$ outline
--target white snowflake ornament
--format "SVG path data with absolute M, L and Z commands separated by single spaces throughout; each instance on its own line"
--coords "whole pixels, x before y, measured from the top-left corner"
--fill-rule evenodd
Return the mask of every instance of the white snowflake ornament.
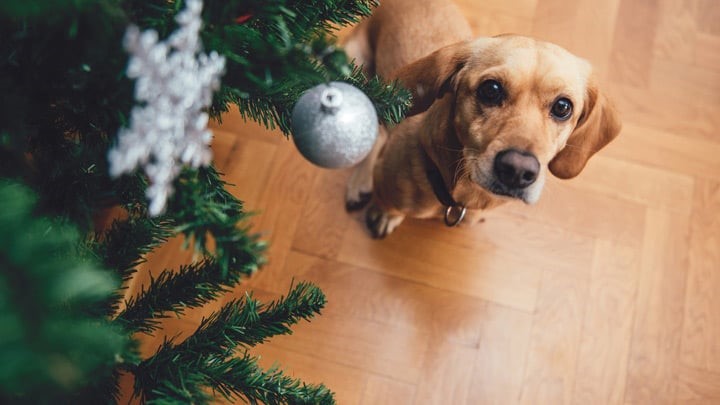
M 202 0 L 187 0 L 185 9 L 175 17 L 179 27 L 167 40 L 160 42 L 158 34 L 154 29 L 141 32 L 137 26 L 128 27 L 124 40 L 124 47 L 131 55 L 127 70 L 127 76 L 136 80 L 135 89 L 135 99 L 138 104 L 131 111 L 130 126 L 119 131 L 117 145 L 109 151 L 110 173 L 113 178 L 133 171 L 141 165 L 150 182 L 146 193 L 150 201 L 149 214 L 154 217 L 164 212 L 168 198 L 172 193 L 172 183 L 185 164 L 195 168 L 208 165 L 213 157 L 209 147 L 213 134 L 207 129 L 208 115 L 205 111 L 212 101 L 213 92 L 220 87 L 220 77 L 224 71 L 225 59 L 214 51 L 208 55 L 201 52 L 199 33 L 202 23 L 201 14 Z

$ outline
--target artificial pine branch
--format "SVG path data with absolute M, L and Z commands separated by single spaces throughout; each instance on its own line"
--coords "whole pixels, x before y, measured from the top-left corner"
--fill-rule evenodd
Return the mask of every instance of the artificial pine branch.
M 213 166 L 197 170 L 186 170 L 176 183 L 176 195 L 170 202 L 167 217 L 172 219 L 176 224 L 175 230 L 184 234 L 187 240 L 193 240 L 195 250 L 211 257 L 219 264 L 222 276 L 226 277 L 230 272 L 238 272 L 249 275 L 256 271 L 264 261 L 262 255 L 265 249 L 265 243 L 259 240 L 259 236 L 252 233 L 244 224 L 248 216 L 243 210 L 242 202 L 226 190 L 227 183 L 221 179 L 220 175 Z M 213 237 L 214 251 L 209 248 L 209 237 Z
M 350 0 L 341 2 L 328 0 L 275 0 L 265 2 L 266 4 L 247 7 L 255 16 L 256 12 L 259 16 L 252 25 L 265 36 L 270 36 L 289 44 L 307 42 L 312 40 L 319 32 L 331 32 L 340 26 L 355 23 L 364 17 L 369 16 L 373 8 L 380 3 L 375 0 Z M 262 18 L 264 14 L 270 18 Z
M 157 247 L 166 242 L 174 233 L 174 223 L 166 219 L 155 219 L 145 216 L 131 216 L 127 218 L 115 220 L 110 227 L 95 243 L 95 251 L 105 266 L 116 270 L 121 278 L 126 281 L 135 273 L 137 267 L 146 261 L 145 256 Z
M 389 124 L 394 124 L 402 120 L 410 105 L 410 93 L 396 82 L 386 83 L 377 76 L 369 78 L 364 74 L 361 68 L 348 61 L 347 57 L 342 50 L 335 48 L 333 40 L 324 36 L 318 36 L 306 47 L 290 50 L 284 56 L 283 63 L 270 64 L 274 69 L 266 71 L 266 82 L 257 80 L 259 84 L 245 88 L 243 92 L 236 90 L 232 79 L 228 80 L 217 98 L 237 105 L 242 116 L 262 123 L 269 128 L 279 128 L 286 136 L 291 134 L 291 114 L 294 104 L 304 91 L 318 84 L 331 81 L 344 81 L 354 85 L 364 92 L 373 102 L 380 119 Z M 218 115 L 223 111 L 214 106 L 214 114 Z M 242 75 L 231 72 L 229 77 L 242 77 Z M 231 63 L 227 69 L 239 68 Z M 247 76 L 253 72 L 245 72 Z M 282 79 L 272 79 L 277 76 Z
M 222 362 L 209 362 L 205 372 L 208 376 L 217 376 L 214 388 L 230 401 L 238 399 L 243 399 L 252 404 L 262 403 L 271 405 L 278 404 L 296 404 L 329 405 L 335 403 L 333 394 L 328 388 L 321 384 L 317 385 L 306 384 L 301 381 L 287 376 L 280 370 L 274 367 L 265 371 L 260 368 L 256 358 L 252 357 L 246 352 L 243 357 L 235 358 Z
M 400 122 L 410 105 L 410 94 L 396 83 L 386 84 L 376 77 L 370 79 L 363 75 L 360 69 L 352 64 L 327 34 L 332 26 L 356 21 L 369 14 L 376 1 L 348 1 L 338 5 L 331 1 L 314 0 L 310 2 L 304 1 L 270 1 L 265 4 L 246 4 L 243 12 L 252 12 L 250 20 L 243 24 L 213 26 L 206 30 L 203 36 L 206 46 L 221 53 L 228 59 L 227 72 L 221 89 L 216 98 L 211 111 L 216 118 L 226 111 L 228 103 L 237 104 L 243 117 L 255 120 L 270 128 L 279 127 L 286 135 L 290 135 L 290 114 L 294 104 L 304 91 L 318 84 L 333 80 L 350 82 L 365 92 L 375 105 L 381 119 L 390 124 Z M 210 20 L 216 19 L 227 22 L 227 16 L 211 12 Z M 269 13 L 274 18 L 263 18 L 265 13 Z
M 371 14 L 373 8 L 379 6 L 379 0 L 352 0 L 337 2 L 339 1 L 317 0 L 287 0 L 286 7 L 294 12 L 296 16 L 295 21 L 299 21 L 300 28 L 306 31 L 314 30 L 319 28 L 323 31 L 330 31 L 340 26 L 352 24 L 359 22 L 362 18 L 367 17 Z
M 102 316 L 88 316 L 85 307 L 92 306 L 106 299 L 118 285 L 113 276 L 79 253 L 81 239 L 78 230 L 60 221 L 34 217 L 35 198 L 28 188 L 0 179 L 0 246 L 0 327 L 4 341 L 0 348 L 0 396 L 11 396 L 13 402 L 47 398 L 62 397 L 62 392 L 80 387 L 90 381 L 96 372 L 111 368 L 128 344 L 129 337 L 114 327 Z
M 351 74 L 347 76 L 344 80 L 360 88 L 373 102 L 381 120 L 389 124 L 397 124 L 403 119 L 411 104 L 411 96 L 409 92 L 396 81 L 390 83 L 386 83 L 376 75 L 369 79 L 364 73 L 361 67 L 355 66 Z
M 175 352 L 214 354 L 222 357 L 234 349 L 239 345 L 252 346 L 261 343 L 273 336 L 281 334 L 292 334 L 290 326 L 302 319 L 308 320 L 315 315 L 320 313 L 326 302 L 326 298 L 320 289 L 310 283 L 299 283 L 291 289 L 286 298 L 282 297 L 268 305 L 264 305 L 255 299 L 249 294 L 243 299 L 231 301 L 209 317 L 203 320 L 195 332 L 184 341 L 176 346 Z
M 139 390 L 135 393 L 141 397 L 141 401 L 148 404 L 204 404 L 213 402 L 214 396 L 209 395 L 210 387 L 213 393 L 218 393 L 231 403 L 240 400 L 252 404 L 290 404 L 329 405 L 335 403 L 333 393 L 323 385 L 306 384 L 299 380 L 287 376 L 275 367 L 264 371 L 258 364 L 258 359 L 245 352 L 240 356 L 225 360 L 206 356 L 191 363 L 186 363 L 184 368 L 175 370 L 170 378 L 164 378 L 162 383 L 150 392 Z M 139 382 L 148 376 L 140 373 Z
M 242 368 L 252 366 L 247 360 L 228 360 L 239 346 L 250 347 L 262 342 L 275 335 L 292 333 L 290 326 L 302 319 L 307 320 L 320 312 L 326 301 L 325 297 L 319 289 L 311 284 L 299 283 L 287 295 L 268 305 L 264 305 L 248 296 L 244 299 L 232 301 L 203 321 L 193 334 L 179 344 L 175 344 L 170 340 L 166 341 L 155 354 L 138 365 L 135 371 L 136 377 L 135 394 L 147 400 L 163 398 L 170 400 L 204 403 L 205 399 L 203 387 L 216 389 L 223 393 L 234 392 L 242 386 L 240 382 L 248 380 L 239 377 L 243 374 L 232 376 L 223 375 L 220 364 L 225 363 L 235 367 L 235 373 L 241 373 Z M 256 378 L 264 378 L 255 372 Z
M 86 248 L 91 251 L 93 256 L 100 260 L 106 268 L 113 269 L 123 282 L 127 282 L 136 271 L 137 267 L 146 261 L 146 255 L 166 241 L 173 235 L 173 221 L 152 219 L 143 214 L 139 215 L 131 211 L 127 211 L 128 217 L 124 219 L 115 219 L 108 230 L 88 241 Z M 116 290 L 102 306 L 99 305 L 88 309 L 93 314 L 102 314 L 108 317 L 114 316 L 117 312 L 120 301 L 124 293 L 124 287 Z
M 243 273 L 235 272 L 229 272 L 225 278 L 216 262 L 208 259 L 199 263 L 183 266 L 177 271 L 165 270 L 156 277 L 151 279 L 147 288 L 143 288 L 141 292 L 126 303 L 126 308 L 117 315 L 115 322 L 122 325 L 125 329 L 149 334 L 157 330 L 160 320 L 167 317 L 169 312 L 181 317 L 186 308 L 193 308 L 201 306 L 217 298 L 223 293 L 227 292 L 242 279 Z
M 309 39 L 319 31 L 329 32 L 340 26 L 354 23 L 369 15 L 373 7 L 378 6 L 379 0 L 347 0 L 343 1 L 331 0 L 215 0 L 205 2 L 204 16 L 211 25 L 226 25 L 244 15 L 248 17 L 247 24 L 261 32 L 266 36 L 274 36 L 285 39 L 292 37 L 292 43 L 299 43 Z

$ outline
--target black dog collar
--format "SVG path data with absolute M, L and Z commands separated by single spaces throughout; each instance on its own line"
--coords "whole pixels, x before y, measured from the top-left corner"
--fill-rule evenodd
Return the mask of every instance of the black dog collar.
M 449 191 L 439 170 L 428 155 L 423 149 L 425 163 L 426 175 L 439 202 L 445 206 L 444 222 L 449 227 L 454 227 L 460 224 L 464 218 L 467 210 L 464 206 L 456 202 Z

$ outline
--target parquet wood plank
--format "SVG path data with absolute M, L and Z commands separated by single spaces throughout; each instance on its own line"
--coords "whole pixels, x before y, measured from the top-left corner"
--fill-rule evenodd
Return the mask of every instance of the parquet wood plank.
M 493 36 L 503 34 L 532 35 L 532 18 L 517 16 L 505 12 L 497 11 L 499 12 L 477 13 L 473 13 L 468 16 L 468 21 L 473 32 L 478 36 Z M 477 3 L 468 0 L 474 5 Z
M 713 69 L 717 71 L 717 67 L 720 66 L 720 35 L 710 35 L 701 33 L 697 35 L 694 65 L 709 69 Z
M 640 277 L 635 308 L 635 315 L 628 367 L 628 373 L 625 396 L 626 403 L 639 404 L 656 404 L 673 403 L 677 390 L 676 368 L 678 364 L 681 335 L 682 331 L 685 285 L 687 273 L 689 217 L 652 209 L 647 212 L 644 241 L 642 249 Z
M 232 132 L 226 131 L 220 128 L 220 129 L 213 129 L 213 138 L 211 147 L 213 154 L 213 163 L 219 172 L 223 172 L 227 166 L 230 160 L 234 159 L 235 157 L 233 153 L 237 138 L 236 134 Z
M 689 252 L 689 264 L 683 329 L 682 350 L 683 364 L 720 374 L 720 309 L 720 252 L 720 182 L 703 181 L 698 183 L 694 196 L 695 207 L 692 218 Z
M 581 0 L 570 3 L 559 0 L 541 0 L 538 5 L 534 16 L 531 35 L 541 39 L 556 43 L 592 62 L 594 71 L 603 83 L 606 79 L 609 67 L 608 63 L 612 48 L 612 42 L 607 39 L 612 38 L 615 28 L 620 0 L 609 0 L 601 2 L 589 0 Z
M 322 367 L 318 367 L 318 359 L 311 353 L 300 353 L 269 344 L 263 344 L 252 350 L 250 354 L 260 356 L 259 365 L 266 369 L 277 366 L 291 376 L 310 384 L 323 384 L 332 389 L 338 404 L 347 404 L 352 405 L 361 404 L 365 388 L 369 380 L 373 375 L 362 371 L 355 367 L 341 364 L 331 361 L 322 361 Z
M 474 382 L 472 378 L 476 351 L 474 347 L 461 346 L 445 340 L 438 339 L 429 342 L 422 369 L 422 373 L 417 385 L 417 391 L 413 402 L 419 404 L 437 405 L 469 403 L 468 393 Z
M 285 269 L 272 279 L 257 277 L 250 281 L 248 288 L 258 288 L 280 294 L 284 294 L 293 279 L 310 281 L 317 284 L 326 292 L 328 304 L 323 313 L 340 317 L 344 315 L 356 319 L 393 326 L 420 330 L 438 338 L 466 346 L 476 346 L 480 338 L 480 331 L 486 319 L 486 302 L 472 297 L 438 289 L 416 282 L 333 261 L 322 259 L 299 252 L 290 252 Z
M 479 8 L 477 2 L 472 0 L 460 0 L 455 2 L 467 18 L 468 22 L 472 29 L 474 34 L 478 36 L 492 36 L 507 33 L 511 33 L 525 35 L 530 35 L 532 26 L 532 13 L 530 10 L 535 8 L 537 0 L 519 0 L 527 4 L 520 7 L 511 7 L 518 5 L 499 1 L 494 1 L 491 3 L 483 4 L 483 8 Z M 489 7 L 493 7 L 492 11 Z
M 345 229 L 353 219 L 345 210 L 344 193 L 348 170 L 344 172 L 339 171 L 321 170 L 315 180 L 310 191 L 310 196 L 304 208 L 304 213 L 301 217 L 293 241 L 293 249 L 308 252 L 318 256 L 331 259 L 337 257 L 341 247 Z
M 651 90 L 656 89 L 660 91 L 667 89 L 670 92 L 674 93 L 675 97 L 686 98 L 694 103 L 701 104 L 720 105 L 720 70 L 691 65 L 692 61 L 686 63 L 656 58 L 653 62 L 653 68 L 649 78 Z
M 639 88 L 646 88 L 648 84 L 648 78 L 652 68 L 652 57 L 659 16 L 659 0 L 621 0 L 617 13 L 617 26 L 614 33 L 612 51 L 610 57 L 610 63 L 609 80 Z
M 393 326 L 382 323 L 343 316 L 324 314 L 309 323 L 299 323 L 293 329 L 293 335 L 274 337 L 272 347 L 295 352 L 312 354 L 318 363 L 334 362 L 349 367 L 355 368 L 365 372 L 394 378 L 407 383 L 417 383 L 424 371 L 424 355 L 430 339 L 428 332 L 420 329 Z
M 720 374 L 714 373 L 710 373 L 705 370 L 701 370 L 681 365 L 678 372 L 679 376 L 678 391 L 675 404 L 680 405 L 714 405 L 720 403 Z
M 720 180 L 720 159 L 716 158 L 720 155 L 720 142 L 694 139 L 674 132 L 669 132 L 653 129 L 647 126 L 628 123 L 624 126 L 623 135 L 603 151 L 604 156 L 611 157 L 628 162 L 635 162 L 647 167 L 653 167 L 683 175 L 687 175 L 712 180 Z
M 422 373 L 423 358 L 432 334 L 431 329 L 415 327 L 415 323 L 388 322 L 374 319 L 363 311 L 347 312 L 341 303 L 333 299 L 345 295 L 326 289 L 328 304 L 322 315 L 313 319 L 310 323 L 303 322 L 294 326 L 292 335 L 275 337 L 267 346 L 271 346 L 275 349 L 310 354 L 320 363 L 332 362 L 348 367 L 356 368 L 370 374 L 383 376 L 407 383 L 416 384 Z M 291 251 L 286 262 L 288 279 L 278 277 L 271 283 L 265 284 L 260 280 L 251 280 L 247 285 L 243 285 L 243 290 L 266 292 L 258 297 L 265 302 L 286 294 L 292 280 L 312 281 L 322 288 L 327 284 L 322 279 L 323 274 L 332 277 L 336 276 L 336 272 L 347 275 L 357 269 L 345 269 L 319 258 Z M 365 311 L 372 312 L 380 305 L 372 301 Z M 359 285 L 343 284 L 346 288 L 350 287 L 359 290 Z M 239 290 L 234 294 L 241 295 L 245 292 Z M 337 304 L 341 308 L 334 308 Z
M 540 277 L 540 272 L 533 263 L 519 256 L 514 252 L 499 252 L 495 255 L 492 247 L 477 245 L 472 250 L 432 238 L 429 233 L 419 234 L 408 227 L 401 227 L 389 237 L 381 242 L 369 239 L 362 223 L 353 223 L 347 230 L 338 259 L 343 262 L 356 264 L 386 274 L 422 283 L 434 287 L 488 300 L 522 310 L 533 311 Z
M 476 249 L 480 246 L 491 246 L 495 251 L 510 255 L 517 254 L 527 261 L 531 261 L 536 268 L 570 273 L 589 275 L 594 253 L 594 238 L 587 236 L 530 218 L 521 218 L 511 211 L 509 206 L 486 212 L 484 221 L 478 224 L 453 228 L 438 227 L 440 221 L 411 221 L 403 226 L 408 226 L 413 234 L 431 233 L 440 236 L 450 244 L 472 250 Z
M 572 52 L 576 52 L 578 39 L 575 36 L 575 28 L 579 26 L 575 22 L 578 15 L 579 2 L 567 3 L 560 0 L 539 0 L 533 18 L 532 35 L 542 40 L 556 43 L 566 48 Z
M 582 181 L 572 181 L 565 184 L 570 187 L 577 190 L 586 190 L 596 192 L 619 199 L 649 207 L 667 210 L 687 215 L 692 209 L 694 184 L 693 177 L 676 173 L 672 171 L 649 167 L 645 165 L 601 155 L 596 157 L 591 163 L 587 165 L 582 174 Z
M 532 206 L 519 203 L 510 203 L 502 208 L 523 218 L 538 222 L 587 237 L 607 239 L 617 239 L 629 244 L 636 244 L 642 237 L 642 231 L 643 215 L 645 208 L 642 204 L 612 197 L 599 192 L 594 192 L 586 190 L 581 193 L 569 186 L 566 182 L 580 182 L 584 181 L 582 174 L 573 180 L 565 181 L 552 178 L 548 179 L 543 195 L 538 203 Z
M 472 0 L 457 0 L 456 2 L 467 14 L 491 14 L 498 12 L 520 17 L 533 17 L 538 3 L 543 0 L 516 0 L 512 1 L 496 0 L 488 0 L 480 4 Z
M 582 0 L 577 3 L 578 8 L 575 21 L 576 26 L 574 31 L 575 45 L 573 49 L 577 54 L 590 61 L 593 66 L 593 70 L 603 86 L 607 81 L 610 69 L 610 57 L 613 47 L 608 38 L 612 38 L 613 34 L 617 28 L 618 11 L 621 0 L 608 0 L 601 2 L 590 0 Z
M 253 230 L 261 233 L 269 245 L 267 254 L 268 262 L 265 266 L 266 270 L 275 268 L 282 269 L 287 255 L 291 247 L 298 224 L 304 213 L 304 205 L 310 196 L 310 189 L 320 169 L 313 167 L 300 157 L 292 144 L 280 144 L 271 160 L 271 164 L 263 171 L 258 171 L 258 165 L 262 164 L 268 157 L 258 153 L 253 154 L 251 150 L 248 151 L 248 156 L 242 170 L 237 169 L 238 174 L 228 173 L 228 178 L 233 179 L 237 176 L 264 177 L 265 181 L 252 180 L 247 183 L 237 183 L 239 192 L 247 192 L 249 196 L 257 198 L 256 203 L 248 202 L 245 209 L 251 212 L 261 211 L 252 220 Z M 252 161 L 259 161 L 256 166 Z
M 260 206 L 260 195 L 265 192 L 264 187 L 271 178 L 271 169 L 276 159 L 276 155 L 278 148 L 276 145 L 259 141 L 238 138 L 234 146 L 234 150 L 231 158 L 227 161 L 223 171 L 227 178 L 233 179 L 234 184 L 242 184 L 244 187 L 229 187 L 230 192 L 249 206 Z
M 373 375 L 369 378 L 363 394 L 361 405 L 411 405 L 415 396 L 415 385 L 401 382 L 387 378 Z
M 696 51 L 696 39 L 698 34 L 696 16 L 697 10 L 697 1 L 693 0 L 661 0 L 659 4 L 659 10 L 660 14 L 656 36 L 654 51 L 655 59 L 661 59 L 679 62 L 689 64 L 694 60 Z
M 520 400 L 521 404 L 567 404 L 571 402 L 576 376 L 576 368 L 589 285 L 587 279 L 546 271 L 543 276 L 542 285 L 532 328 Z
M 634 309 L 640 262 L 638 250 L 610 241 L 598 240 L 584 319 L 576 372 L 576 378 L 572 403 L 577 404 L 622 404 L 624 400 L 625 382 L 634 315 Z
M 694 139 L 707 141 L 714 144 L 718 141 L 718 129 L 720 125 L 720 117 L 717 113 L 720 104 L 697 100 L 691 95 L 680 96 L 677 88 L 667 88 L 641 89 L 609 80 L 605 88 L 611 97 L 624 122 L 623 139 L 629 125 L 638 125 L 650 129 L 663 131 L 686 139 L 692 143 Z M 632 149 L 636 153 L 643 153 L 644 148 Z M 652 147 L 652 141 L 647 146 Z
M 477 350 L 471 386 L 468 395 L 468 404 L 503 405 L 518 402 L 521 392 L 528 349 L 534 315 L 492 304 L 488 305 L 480 335 L 479 346 Z
M 696 17 L 698 22 L 698 28 L 700 32 L 720 36 L 720 24 L 717 23 L 720 21 L 720 5 L 717 1 L 711 0 L 697 0 L 698 4 Z

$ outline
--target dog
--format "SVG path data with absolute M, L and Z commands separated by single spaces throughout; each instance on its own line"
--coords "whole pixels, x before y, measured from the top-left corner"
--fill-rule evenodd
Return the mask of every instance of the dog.
M 574 178 L 582 171 L 590 157 L 618 136 L 621 128 L 618 114 L 598 85 L 589 63 L 556 45 L 517 35 L 505 35 L 473 39 L 470 27 L 456 5 L 446 0 L 383 0 L 370 17 L 354 28 L 344 43 L 345 52 L 370 74 L 376 74 L 387 80 L 397 80 L 412 93 L 412 106 L 406 118 L 394 128 L 381 127 L 378 139 L 371 153 L 355 167 L 349 179 L 345 197 L 347 210 L 356 210 L 368 205 L 364 218 L 373 238 L 387 237 L 406 217 L 425 218 L 444 217 L 447 226 L 454 226 L 464 220 L 469 223 L 478 222 L 481 212 L 512 200 L 533 204 L 539 200 L 548 172 L 562 179 Z

